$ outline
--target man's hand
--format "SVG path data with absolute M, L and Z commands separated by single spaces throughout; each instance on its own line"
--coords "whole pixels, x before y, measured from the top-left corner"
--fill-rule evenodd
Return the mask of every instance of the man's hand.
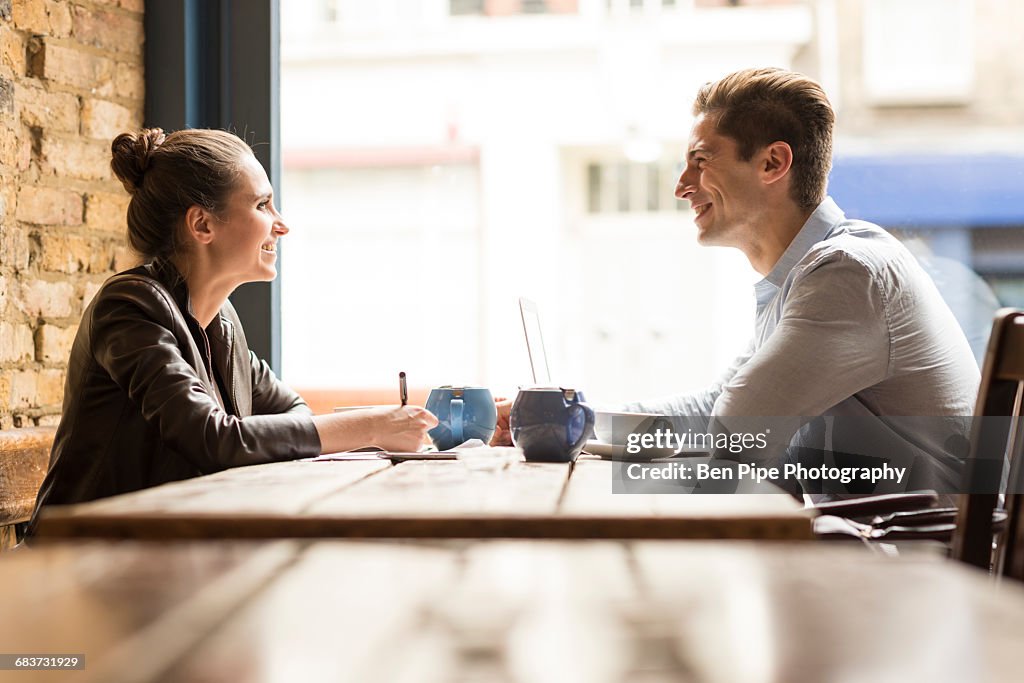
M 495 401 L 497 412 L 497 419 L 495 432 L 490 442 L 490 446 L 512 446 L 510 426 L 510 413 L 513 401 L 502 397 L 496 397 Z

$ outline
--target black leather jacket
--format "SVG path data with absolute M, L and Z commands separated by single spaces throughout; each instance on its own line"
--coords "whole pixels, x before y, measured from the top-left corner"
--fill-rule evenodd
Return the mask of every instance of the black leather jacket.
M 81 502 L 244 465 L 319 455 L 320 441 L 306 403 L 277 379 L 268 365 L 248 349 L 242 327 L 229 301 L 204 331 L 192 315 L 186 283 L 169 262 L 157 261 L 113 276 L 102 287 L 84 313 L 70 356 L 62 415 L 51 454 L 49 470 L 38 494 L 32 529 L 43 505 Z M 215 390 L 218 377 L 223 391 Z

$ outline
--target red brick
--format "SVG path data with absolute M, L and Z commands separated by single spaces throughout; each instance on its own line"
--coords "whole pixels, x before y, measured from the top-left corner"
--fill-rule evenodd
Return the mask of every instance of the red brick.
M 142 116 L 118 104 L 102 100 L 87 99 L 83 101 L 81 116 L 81 133 L 87 137 L 101 139 L 108 143 L 121 133 L 137 128 Z
M 123 238 L 119 237 L 115 239 L 107 239 L 100 242 L 94 242 L 91 247 L 88 271 L 92 273 L 117 272 L 129 269 L 139 264 L 139 258 L 124 242 Z
M 42 168 L 44 172 L 60 177 L 70 176 L 87 180 L 99 180 L 111 178 L 109 144 L 72 138 L 44 137 L 42 141 Z
M 88 195 L 86 202 L 86 225 L 92 229 L 105 232 L 115 232 L 121 235 L 125 235 L 126 225 L 126 213 L 130 198 L 126 193 L 115 193 L 97 192 Z
M 32 136 L 28 127 L 21 125 L 17 125 L 13 127 L 0 127 L 0 166 L 5 166 L 11 169 L 25 170 L 30 166 L 32 155 Z
M 16 76 L 23 76 L 26 72 L 26 39 L 22 33 L 1 26 L 0 31 L 0 65 L 9 68 Z
M 0 76 L 0 116 L 12 115 L 14 111 L 14 82 Z
M 103 5 L 113 7 L 120 7 L 130 12 L 143 13 L 144 9 L 145 0 L 93 0 L 92 4 L 99 5 Z
M 16 129 L 5 126 L 0 127 L 0 166 L 16 167 L 18 163 L 18 158 L 21 147 L 20 141 Z
M 103 282 L 86 282 L 84 286 L 82 301 L 82 305 L 83 309 L 89 305 L 102 286 Z
M 70 355 L 71 348 L 77 332 L 77 325 L 65 328 L 43 323 L 38 329 L 35 336 L 35 359 L 44 363 L 66 363 Z
M 58 282 L 51 282 L 36 279 L 23 281 L 20 288 L 20 296 L 16 301 L 20 309 L 31 318 L 66 318 L 73 313 L 74 289 L 70 283 L 62 281 Z
M 10 403 L 12 392 L 12 382 L 11 373 L 7 372 L 0 372 L 0 404 L 6 412 L 7 407 Z M 0 414 L 0 429 L 9 429 L 12 425 L 10 417 L 4 412 Z
M 50 131 L 77 133 L 79 129 L 79 98 L 73 94 L 58 92 L 49 92 L 40 87 L 20 86 L 15 101 L 21 119 L 26 125 Z
M 50 29 L 45 0 L 12 0 L 12 20 L 15 28 L 32 33 L 48 33 Z
M 0 322 L 0 362 L 14 362 L 19 363 L 32 361 L 35 354 L 35 347 L 31 329 L 27 323 L 16 323 Z
M 38 371 L 37 384 L 36 406 L 53 406 L 62 404 L 64 390 L 65 378 L 65 370 L 59 369 L 44 369 Z
M 19 191 L 16 216 L 19 221 L 35 224 L 58 225 L 77 225 L 82 223 L 84 205 L 82 195 L 72 191 L 55 188 L 26 185 Z
M 45 231 L 39 235 L 40 253 L 38 260 L 40 268 L 44 271 L 53 272 L 59 272 L 71 274 L 90 270 L 91 264 L 94 257 L 94 247 L 87 238 L 57 230 L 59 231 Z
M 114 85 L 107 89 L 102 89 L 97 93 L 101 96 L 114 96 L 124 99 L 142 102 L 145 92 L 143 68 L 139 65 L 124 63 L 117 63 Z
M 37 393 L 37 380 L 38 376 L 36 371 L 30 371 L 23 370 L 14 372 L 11 376 L 10 405 L 12 409 L 22 409 L 31 407 L 36 405 Z
M 47 0 L 46 7 L 48 17 L 49 29 L 48 34 L 53 37 L 60 37 L 62 38 L 70 36 L 72 31 L 72 18 L 69 3 L 65 0 Z
M 114 244 L 113 251 L 113 271 L 119 272 L 133 268 L 141 264 L 141 257 L 137 254 L 120 239 Z
M 27 231 L 20 229 L 2 229 L 0 233 L 0 266 L 8 266 L 18 271 L 28 268 L 30 249 Z
M 114 60 L 98 55 L 55 44 L 44 38 L 38 46 L 41 62 L 29 68 L 34 74 L 52 82 L 75 87 L 90 91 L 94 90 L 103 95 L 103 91 L 112 89 L 116 66 Z
M 18 183 L 17 179 L 13 178 L 0 177 L 0 221 L 6 214 L 15 214 L 17 203 L 17 191 Z
M 141 55 L 144 39 L 143 24 L 139 18 L 109 11 L 78 6 L 74 6 L 72 11 L 74 27 L 73 36 L 80 42 L 110 51 Z

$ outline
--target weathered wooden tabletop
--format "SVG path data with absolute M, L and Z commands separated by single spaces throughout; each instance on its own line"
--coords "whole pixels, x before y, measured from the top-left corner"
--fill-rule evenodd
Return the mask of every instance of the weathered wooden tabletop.
M 477 471 L 458 461 L 414 461 L 392 466 L 385 461 L 288 462 L 242 468 L 89 503 L 47 510 L 39 527 L 39 538 L 326 538 L 672 538 L 809 539 L 812 517 L 786 494 L 612 494 L 612 462 L 582 457 L 574 465 L 513 462 L 496 471 Z
M 260 542 L 92 542 L 44 545 L 0 556 L 0 584 L 19 588 L 5 593 L 0 628 L 3 653 L 84 654 L 85 669 L 73 672 L 0 672 L 0 681 L 219 681 L 246 682 L 309 681 L 671 681 L 815 682 L 824 681 L 1019 681 L 1020 652 L 1024 650 L 1024 589 L 1017 583 L 997 585 L 981 573 L 940 559 L 890 560 L 857 549 L 823 544 L 643 541 L 325 541 Z

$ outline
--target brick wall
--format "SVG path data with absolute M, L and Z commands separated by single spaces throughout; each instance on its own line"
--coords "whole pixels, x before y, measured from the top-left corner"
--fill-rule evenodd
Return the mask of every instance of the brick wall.
M 111 273 L 132 266 L 135 257 L 125 246 L 125 213 L 128 197 L 109 170 L 109 143 L 118 132 L 141 126 L 143 105 L 143 0 L 0 0 L 0 429 L 56 423 L 60 413 L 68 354 L 84 306 Z

